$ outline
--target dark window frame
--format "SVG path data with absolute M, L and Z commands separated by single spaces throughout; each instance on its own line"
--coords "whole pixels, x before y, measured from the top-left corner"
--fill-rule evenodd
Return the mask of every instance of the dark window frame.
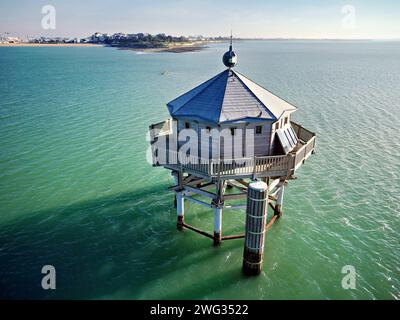
M 263 130 L 263 129 L 262 125 L 257 125 L 255 128 L 255 134 L 257 135 L 261 135 Z

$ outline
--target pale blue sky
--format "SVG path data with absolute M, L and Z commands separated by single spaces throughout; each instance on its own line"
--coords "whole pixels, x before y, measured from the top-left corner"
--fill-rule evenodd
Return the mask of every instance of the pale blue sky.
M 232 28 L 236 37 L 251 37 L 272 38 L 276 37 L 293 38 L 374 38 L 379 39 L 400 38 L 400 1 L 396 0 L 281 0 L 244 0 L 240 1 L 232 0 L 185 0 L 116 0 L 110 1 L 96 0 L 0 0 L 0 34 L 9 33 L 16 36 L 86 36 L 97 31 L 106 33 L 123 32 L 131 33 L 140 32 L 158 33 L 162 32 L 174 35 L 228 35 Z M 41 7 L 49 3 L 56 8 L 56 30 L 48 31 L 41 29 Z M 342 23 L 344 16 L 341 9 L 345 5 L 351 5 L 355 7 L 356 19 L 354 28 L 343 28 Z

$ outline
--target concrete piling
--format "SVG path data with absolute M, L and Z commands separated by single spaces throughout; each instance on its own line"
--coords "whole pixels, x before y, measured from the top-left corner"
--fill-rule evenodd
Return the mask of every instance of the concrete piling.
M 248 275 L 257 275 L 261 272 L 262 268 L 265 235 L 268 203 L 268 186 L 265 182 L 259 181 L 249 184 L 247 196 L 246 222 L 245 237 L 243 260 L 243 272 Z

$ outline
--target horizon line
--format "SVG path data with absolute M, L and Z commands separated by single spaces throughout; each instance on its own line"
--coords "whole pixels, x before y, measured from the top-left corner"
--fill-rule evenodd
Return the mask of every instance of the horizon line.
M 317 38 L 309 37 L 311 38 L 303 37 L 233 37 L 233 40 L 245 41 L 258 40 L 270 41 L 277 40 L 294 40 L 301 41 L 299 40 L 324 41 L 384 41 L 399 41 L 400 37 L 374 38 L 337 38 L 331 37 L 333 38 L 328 37 L 324 38 Z M 76 38 L 83 39 L 91 37 L 89 36 L 58 36 L 42 35 L 34 36 L 24 35 L 26 36 L 15 35 L 13 36 L 9 35 L 3 38 L 18 38 L 22 39 L 35 38 L 48 38 L 52 39 L 59 38 L 65 38 L 72 39 Z M 208 38 L 225 38 L 229 40 L 231 37 L 219 36 L 201 36 L 207 38 L 204 40 L 193 40 L 196 41 L 208 41 L 213 39 L 206 39 Z M 196 36 L 190 35 L 188 36 L 181 36 L 187 38 L 198 37 Z M 180 36 L 173 36 L 176 37 L 182 37 Z

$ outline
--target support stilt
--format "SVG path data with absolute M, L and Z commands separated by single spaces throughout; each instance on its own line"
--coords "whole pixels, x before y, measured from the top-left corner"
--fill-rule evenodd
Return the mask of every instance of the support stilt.
M 179 173 L 175 171 L 172 171 L 171 174 L 173 178 L 174 182 L 174 186 L 176 186 L 179 184 L 179 180 L 178 177 Z M 174 196 L 174 203 L 173 201 L 174 208 L 177 208 L 177 197 L 175 193 Z
M 285 183 L 286 182 L 282 181 L 281 185 L 277 194 L 277 199 L 275 207 L 274 214 L 278 216 L 278 218 L 282 216 L 282 210 L 284 193 Z
M 178 192 L 176 193 L 177 207 L 177 228 L 178 230 L 182 230 L 183 229 L 184 219 L 184 199 L 183 192 Z
M 174 177 L 176 178 L 177 184 L 181 188 L 177 191 L 175 196 L 177 205 L 176 207 L 177 209 L 177 227 L 178 231 L 183 229 L 184 221 L 184 197 L 183 180 L 183 176 L 182 172 L 177 172 L 177 173 Z
M 221 244 L 222 238 L 222 209 L 220 208 L 215 208 L 214 211 L 214 246 L 218 246 Z
M 222 209 L 224 204 L 224 200 L 223 197 L 227 183 L 226 181 L 218 181 L 216 185 L 217 188 L 216 193 L 217 197 L 215 198 L 213 202 L 215 208 L 214 209 L 214 246 L 218 246 L 221 244 L 222 238 Z

